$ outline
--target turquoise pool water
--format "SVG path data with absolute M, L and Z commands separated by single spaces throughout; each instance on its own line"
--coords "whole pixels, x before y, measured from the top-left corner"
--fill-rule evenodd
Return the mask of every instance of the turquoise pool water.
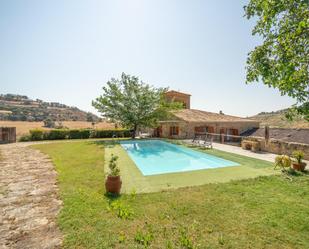
M 157 140 L 132 140 L 130 141 L 121 141 L 121 146 L 126 150 L 130 157 L 135 163 L 142 173 L 144 175 L 151 175 L 169 173 L 188 171 L 223 167 L 236 166 L 240 164 L 204 153 L 163 141 Z

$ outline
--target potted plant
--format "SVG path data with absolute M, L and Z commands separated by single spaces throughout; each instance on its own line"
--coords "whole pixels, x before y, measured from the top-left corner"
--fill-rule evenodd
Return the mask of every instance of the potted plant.
M 303 158 L 304 158 L 304 154 L 303 152 L 299 150 L 295 150 L 294 152 L 293 150 L 292 156 L 296 161 L 297 162 L 293 162 L 293 168 L 296 170 L 300 171 L 304 171 L 305 167 L 306 167 L 306 163 L 302 162 Z
M 118 195 L 120 193 L 121 185 L 122 187 L 122 182 L 120 178 L 120 170 L 118 166 L 117 165 L 118 156 L 116 156 L 112 154 L 109 163 L 109 167 L 110 171 L 107 177 L 105 184 L 106 192 Z
M 281 171 L 285 171 L 285 168 L 289 168 L 290 167 L 292 162 L 289 156 L 287 155 L 280 155 L 275 158 L 275 168 L 278 167 L 279 167 L 283 170 Z

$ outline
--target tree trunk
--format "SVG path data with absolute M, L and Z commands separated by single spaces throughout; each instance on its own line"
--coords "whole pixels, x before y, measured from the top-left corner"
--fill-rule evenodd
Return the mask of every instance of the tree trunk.
M 132 139 L 135 139 L 136 136 L 137 126 L 135 123 L 132 134 Z

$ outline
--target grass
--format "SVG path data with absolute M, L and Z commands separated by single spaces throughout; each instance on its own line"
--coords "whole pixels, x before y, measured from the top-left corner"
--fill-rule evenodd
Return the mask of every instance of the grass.
M 58 178 L 61 198 L 64 203 L 58 222 L 64 235 L 64 248 L 309 248 L 309 175 L 301 174 L 292 177 L 292 181 L 278 175 L 216 184 L 212 184 L 154 193 L 137 194 L 133 192 L 116 199 L 109 198 L 104 195 L 104 181 L 103 144 L 90 142 L 78 142 L 74 143 L 62 143 L 34 145 L 39 149 L 51 157 L 59 174 Z

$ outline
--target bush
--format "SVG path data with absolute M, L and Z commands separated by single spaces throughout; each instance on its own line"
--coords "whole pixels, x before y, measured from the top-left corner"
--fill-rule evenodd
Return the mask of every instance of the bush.
M 43 121 L 44 123 L 44 127 L 50 128 L 54 128 L 55 126 L 55 122 L 50 118 L 48 118 Z
M 44 134 L 44 138 L 45 140 L 49 140 L 66 139 L 68 137 L 69 131 L 70 130 L 60 129 L 56 129 L 54 130 L 46 131 Z
M 26 142 L 31 140 L 29 135 L 24 135 L 19 138 L 19 142 Z
M 104 138 L 121 137 L 130 137 L 131 135 L 129 130 L 125 130 L 119 129 L 107 130 L 102 129 L 98 130 L 92 130 L 90 136 L 92 138 Z
M 278 155 L 277 157 L 276 155 L 275 162 L 275 169 L 277 166 L 280 167 L 284 172 L 285 170 L 285 168 L 289 168 L 290 167 L 292 162 L 289 156 L 287 155 Z
M 91 130 L 87 129 L 76 129 L 72 130 L 69 130 L 68 138 L 71 139 L 86 139 L 90 137 Z
M 20 141 L 33 141 L 46 140 L 69 139 L 78 139 L 97 138 L 101 138 L 124 137 L 130 137 L 131 135 L 129 130 L 120 129 L 106 130 L 100 129 L 102 130 L 80 129 L 71 129 L 73 130 L 65 129 L 55 129 L 43 131 L 43 130 L 36 129 L 34 130 L 30 130 L 30 134 L 31 135 L 20 138 Z
M 35 130 L 30 130 L 30 134 L 29 139 L 32 141 L 36 141 L 43 140 L 44 136 L 44 131 L 39 129 L 33 129 Z

